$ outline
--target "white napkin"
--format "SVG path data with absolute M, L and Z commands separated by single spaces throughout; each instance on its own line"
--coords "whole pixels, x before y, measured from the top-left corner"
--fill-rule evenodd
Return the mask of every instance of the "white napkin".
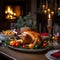
M 0 40 L 5 40 L 7 38 L 9 37 L 6 37 L 2 34 L 0 34 Z

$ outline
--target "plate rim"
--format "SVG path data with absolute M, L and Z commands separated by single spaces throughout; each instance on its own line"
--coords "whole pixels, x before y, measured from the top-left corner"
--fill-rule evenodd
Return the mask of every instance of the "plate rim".
M 50 60 L 59 59 L 57 58 L 56 58 L 50 55 L 58 51 L 60 51 L 59 49 L 54 49 L 56 50 L 51 50 L 46 53 L 45 56 L 45 57 Z M 49 55 L 49 53 L 50 53 L 50 54 Z
M 29 49 L 19 48 L 8 45 L 6 46 L 8 47 L 15 50 L 25 52 L 40 52 L 44 51 L 49 50 L 49 48 L 39 49 Z

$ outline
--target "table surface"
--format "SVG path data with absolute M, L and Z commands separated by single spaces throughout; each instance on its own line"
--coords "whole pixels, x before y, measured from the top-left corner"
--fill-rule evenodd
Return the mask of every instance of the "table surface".
M 46 59 L 45 55 L 47 52 L 47 51 L 36 53 L 30 53 L 24 52 L 13 50 L 7 47 L 0 47 L 0 52 L 2 52 L 16 59 L 17 60 L 47 60 L 47 57 Z

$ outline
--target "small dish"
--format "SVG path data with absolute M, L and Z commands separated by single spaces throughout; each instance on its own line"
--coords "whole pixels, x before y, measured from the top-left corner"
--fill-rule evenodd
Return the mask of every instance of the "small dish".
M 56 58 L 50 55 L 59 51 L 60 51 L 60 50 L 51 50 L 49 51 L 45 54 L 45 55 L 48 60 L 60 60 L 60 58 Z

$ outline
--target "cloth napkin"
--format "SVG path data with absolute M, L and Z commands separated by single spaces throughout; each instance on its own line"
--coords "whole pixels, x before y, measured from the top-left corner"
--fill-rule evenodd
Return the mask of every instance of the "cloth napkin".
M 0 34 L 0 40 L 5 40 L 7 38 L 9 38 L 4 36 L 5 35 Z
M 49 34 L 44 32 L 45 33 L 40 33 L 41 36 L 49 36 Z
M 60 40 L 60 36 L 57 36 L 57 40 Z
M 51 55 L 51 56 L 56 58 L 60 58 L 60 51 L 56 52 L 52 54 Z

